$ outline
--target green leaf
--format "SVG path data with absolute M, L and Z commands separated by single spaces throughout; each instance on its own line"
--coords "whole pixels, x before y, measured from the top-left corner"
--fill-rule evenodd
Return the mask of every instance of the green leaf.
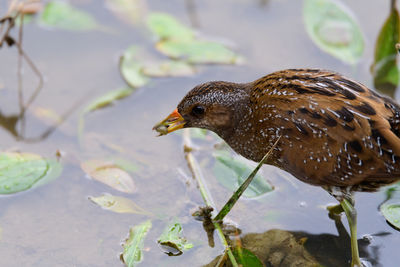
M 400 22 L 398 10 L 393 6 L 390 13 L 383 26 L 378 36 L 375 47 L 374 63 L 373 63 L 372 67 L 374 78 L 374 85 L 378 90 L 383 91 L 392 96 L 400 81 L 400 79 L 397 64 L 397 54 L 396 45 L 400 40 Z
M 245 267 L 264 267 L 264 266 L 258 257 L 249 250 L 245 248 L 236 248 L 233 252 L 234 255 L 238 263 Z
M 229 154 L 220 152 L 215 154 L 216 161 L 213 170 L 216 177 L 219 182 L 227 188 L 233 191 L 237 189 L 238 186 L 242 184 L 252 171 L 254 169 L 248 165 L 245 161 L 231 157 Z M 265 194 L 273 190 L 273 188 L 260 174 L 256 174 L 253 180 L 243 194 L 245 197 L 252 198 L 260 196 Z
M 42 13 L 40 20 L 41 24 L 57 28 L 68 30 L 79 31 L 83 31 L 92 30 L 98 28 L 98 25 L 95 19 L 89 14 L 72 6 L 66 2 L 57 1 L 53 1 L 48 3 L 45 7 Z
M 107 185 L 119 191 L 126 193 L 132 193 L 135 191 L 135 187 L 134 182 L 132 178 L 129 173 L 128 173 L 113 162 L 109 161 L 97 160 L 91 160 L 81 163 L 81 167 L 87 175 L 94 179 Z
M 156 35 L 161 39 L 167 39 L 186 40 L 190 40 L 194 38 L 194 34 L 192 29 L 182 24 L 178 21 L 172 16 L 168 14 L 164 13 L 153 13 L 149 15 L 147 22 L 148 26 L 152 32 Z
M 233 64 L 241 62 L 241 58 L 235 53 L 221 44 L 209 41 L 189 40 L 184 41 L 180 40 L 174 40 L 162 40 L 156 44 L 156 48 L 162 53 L 172 58 L 178 59 L 179 58 L 186 60 L 191 63 L 202 64 L 208 63 L 221 64 Z
M 124 98 L 129 96 L 130 95 L 135 91 L 133 88 L 127 87 L 111 91 L 97 98 L 93 101 L 84 109 L 84 113 L 86 113 L 106 107 L 112 104 L 116 101 Z
M 56 178 L 60 175 L 62 168 L 58 162 L 50 160 L 47 160 L 36 154 L 28 153 L 23 153 L 5 152 L 0 154 L 0 194 L 10 194 L 26 190 L 32 187 L 42 185 Z
M 167 61 L 159 63 L 147 64 L 146 64 L 143 69 L 143 74 L 154 77 L 171 77 L 186 76 L 193 75 L 195 72 L 193 66 L 185 62 L 179 61 Z
M 329 0 L 305 0 L 304 3 L 303 15 L 306 29 L 310 37 L 313 41 L 320 49 L 345 62 L 351 64 L 356 63 L 362 55 L 364 50 L 364 41 L 362 33 L 358 24 L 352 14 L 337 1 Z
M 147 76 L 143 74 L 142 70 L 143 68 L 143 64 L 139 62 L 138 57 L 137 59 L 138 53 L 138 48 L 135 46 L 131 46 L 123 54 L 120 59 L 120 72 L 123 78 L 130 87 L 135 88 L 143 86 L 149 82 L 149 80 Z
M 182 228 L 181 224 L 177 223 L 173 223 L 173 224 L 167 227 L 162 234 L 158 240 L 158 242 L 163 249 L 165 253 L 171 256 L 174 255 L 174 256 L 182 254 L 184 250 L 187 250 L 193 247 L 193 244 L 187 242 L 186 238 L 181 237 L 182 232 Z
M 103 208 L 117 213 L 127 213 L 138 214 L 151 215 L 150 213 L 146 211 L 131 200 L 127 198 L 115 196 L 108 194 L 103 194 L 102 196 L 96 197 L 89 197 L 89 200 Z
M 381 204 L 380 210 L 384 216 L 387 221 L 398 230 L 400 230 L 400 204 L 383 204 L 382 206 Z
M 150 220 L 146 221 L 141 224 L 131 228 L 129 234 L 128 238 L 123 245 L 123 252 L 120 257 L 122 262 L 128 267 L 134 267 L 143 260 L 143 254 L 142 250 L 144 245 L 144 240 L 148 232 L 152 226 L 152 224 Z

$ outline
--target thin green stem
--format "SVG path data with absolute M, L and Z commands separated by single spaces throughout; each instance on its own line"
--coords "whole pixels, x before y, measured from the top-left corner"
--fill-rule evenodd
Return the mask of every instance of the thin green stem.
M 206 205 L 212 207 L 216 212 L 216 207 L 211 197 L 211 195 L 208 191 L 206 186 L 205 181 L 198 163 L 192 153 L 192 144 L 190 136 L 190 132 L 189 129 L 184 129 L 183 132 L 184 147 L 186 160 L 194 178 L 197 181 L 201 195 Z M 232 266 L 237 267 L 239 266 L 224 235 L 221 227 L 218 222 L 213 221 L 214 226 L 217 231 L 219 237 L 225 248 L 227 254 L 232 264 Z

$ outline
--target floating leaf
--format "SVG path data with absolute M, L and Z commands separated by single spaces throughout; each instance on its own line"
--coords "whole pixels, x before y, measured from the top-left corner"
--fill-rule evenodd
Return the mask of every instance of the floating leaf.
M 398 10 L 393 5 L 389 16 L 386 20 L 378 36 L 375 48 L 374 63 L 372 67 L 374 78 L 374 86 L 379 90 L 392 96 L 400 81 L 399 73 L 397 65 L 397 56 L 396 45 L 400 40 L 400 22 Z
M 138 48 L 135 46 L 131 46 L 123 54 L 120 59 L 120 71 L 122 76 L 129 86 L 133 88 L 141 87 L 148 83 L 149 80 L 147 76 L 142 73 L 143 65 L 137 60 Z
M 182 228 L 181 224 L 177 223 L 173 223 L 173 224 L 167 227 L 162 234 L 158 240 L 159 245 L 162 247 L 165 253 L 171 256 L 175 256 L 183 254 L 183 250 L 187 250 L 193 247 L 193 244 L 187 242 L 186 238 L 181 237 L 182 232 Z
M 192 29 L 182 24 L 178 21 L 172 16 L 168 14 L 164 13 L 153 13 L 149 15 L 147 22 L 151 31 L 161 39 L 167 39 L 186 40 L 190 40 L 194 38 L 194 34 Z
M 127 193 L 131 193 L 135 191 L 135 186 L 132 177 L 126 171 L 122 169 L 114 163 L 100 160 L 90 160 L 85 162 L 81 163 L 81 167 L 84 171 L 87 174 L 94 179 L 103 183 L 119 191 Z
M 57 1 L 53 1 L 48 3 L 45 7 L 42 13 L 40 20 L 42 24 L 53 27 L 67 30 L 82 31 L 92 30 L 98 28 L 98 25 L 95 19 L 89 14 L 72 6 L 66 2 Z
M 10 194 L 26 190 L 32 187 L 42 185 L 56 178 L 60 175 L 62 168 L 58 162 L 51 160 L 47 160 L 36 154 L 28 153 L 22 153 L 6 152 L 0 154 L 0 194 Z
M 140 214 L 149 215 L 151 214 L 140 207 L 131 200 L 127 198 L 115 196 L 108 194 L 104 194 L 104 195 L 97 197 L 89 197 L 89 201 L 90 200 L 96 204 L 107 210 L 108 210 L 119 213 L 127 213 Z
M 122 19 L 122 20 L 132 24 L 137 24 L 141 20 L 144 15 L 146 10 L 145 1 L 143 0 L 106 0 L 107 7 L 115 14 L 117 15 L 117 17 Z
M 240 62 L 240 57 L 235 53 L 221 44 L 209 41 L 187 40 L 188 41 L 174 40 L 164 40 L 156 43 L 156 48 L 162 53 L 172 58 L 181 58 L 191 63 L 203 64 L 207 63 L 224 64 L 232 64 Z
M 145 222 L 130 229 L 128 238 L 123 245 L 123 252 L 120 257 L 122 262 L 128 267 L 134 267 L 143 260 L 142 251 L 144 244 L 144 240 L 149 230 L 152 226 L 151 220 Z
M 92 102 L 85 108 L 84 113 L 86 113 L 106 107 L 112 104 L 116 101 L 124 98 L 130 95 L 134 92 L 134 89 L 129 87 L 125 87 L 127 88 L 123 88 L 111 91 L 97 98 Z
M 236 248 L 233 252 L 235 258 L 241 266 L 256 267 L 264 267 L 264 266 L 258 257 L 249 250 L 245 248 Z
M 329 0 L 304 0 L 304 6 L 303 13 L 306 29 L 310 37 L 317 46 L 322 50 L 347 63 L 352 64 L 356 63 L 363 54 L 364 46 L 363 36 L 359 26 L 352 14 L 343 7 L 344 6 L 337 1 Z
M 400 204 L 383 204 L 380 208 L 380 210 L 384 216 L 386 220 L 398 230 L 400 230 Z
M 143 74 L 154 77 L 165 77 L 172 76 L 170 77 L 182 76 L 186 76 L 193 75 L 195 72 L 193 66 L 185 62 L 179 61 L 165 61 L 165 62 L 149 64 L 144 66 L 143 70 Z
M 229 154 L 220 152 L 215 154 L 216 161 L 213 170 L 216 177 L 219 182 L 226 187 L 232 191 L 236 190 L 239 185 L 241 185 L 251 172 L 253 168 L 251 167 L 242 160 L 231 157 Z M 256 174 L 253 180 L 243 194 L 245 197 L 252 198 L 260 196 L 273 190 L 273 188 L 260 174 Z
M 78 128 L 78 136 L 81 141 L 81 139 L 84 129 L 85 121 L 84 117 L 86 113 L 106 107 L 111 105 L 116 101 L 124 98 L 132 94 L 132 93 L 136 90 L 130 87 L 125 87 L 127 88 L 123 88 L 111 91 L 102 96 L 99 97 L 90 103 L 84 110 L 80 116 Z

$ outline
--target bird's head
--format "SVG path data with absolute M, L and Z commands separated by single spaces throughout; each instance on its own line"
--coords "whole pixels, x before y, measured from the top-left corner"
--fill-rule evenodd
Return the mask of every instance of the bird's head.
M 248 95 L 245 84 L 238 84 L 218 81 L 205 83 L 195 87 L 185 96 L 174 111 L 166 118 L 154 126 L 153 130 L 156 130 L 161 136 L 182 128 L 194 127 L 206 129 L 213 131 L 220 135 L 224 131 L 233 129 L 236 116 L 241 112 L 237 111 L 248 98 Z

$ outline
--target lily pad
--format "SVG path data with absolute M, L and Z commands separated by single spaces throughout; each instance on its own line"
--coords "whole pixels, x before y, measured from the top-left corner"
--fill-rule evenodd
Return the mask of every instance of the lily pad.
M 216 161 L 213 170 L 216 177 L 219 182 L 227 188 L 233 191 L 237 189 L 243 182 L 247 178 L 254 168 L 248 165 L 244 160 L 238 159 L 232 157 L 227 153 L 220 153 L 215 154 Z M 253 198 L 261 196 L 273 190 L 273 186 L 268 183 L 260 174 L 256 174 L 253 180 L 243 194 L 246 198 Z
M 396 203 L 397 204 L 383 204 L 380 208 L 380 210 L 387 221 L 398 230 L 400 230 L 400 204 Z
M 120 72 L 123 78 L 130 87 L 135 88 L 143 86 L 149 82 L 149 78 L 142 73 L 143 65 L 138 59 L 138 47 L 134 46 L 131 46 L 124 52 L 120 59 Z
M 170 60 L 170 61 L 161 62 L 161 63 L 146 64 L 143 69 L 143 74 L 154 77 L 170 77 L 187 76 L 192 75 L 196 72 L 192 65 L 189 64 L 185 62 L 179 61 Z
M 161 39 L 167 39 L 186 40 L 190 40 L 194 38 L 194 33 L 192 29 L 184 25 L 177 20 L 172 16 L 168 14 L 164 13 L 159 13 L 151 13 L 148 18 L 147 23 L 151 31 Z
M 306 29 L 310 37 L 313 41 L 320 49 L 345 62 L 351 64 L 356 63 L 362 55 L 364 50 L 364 39 L 360 28 L 356 20 L 353 16 L 339 1 L 327 0 L 304 0 L 304 6 L 303 13 Z
M 156 44 L 156 48 L 162 53 L 172 58 L 177 59 L 183 59 L 191 63 L 202 64 L 210 63 L 219 64 L 234 64 L 240 62 L 241 58 L 235 53 L 223 45 L 221 44 L 209 41 L 191 40 L 181 41 L 183 40 L 177 40 L 170 39 L 161 41 Z
M 175 256 L 180 255 L 182 254 L 184 250 L 187 250 L 193 247 L 193 244 L 187 242 L 187 240 L 181 236 L 182 232 L 182 227 L 180 223 L 173 223 L 173 224 L 167 227 L 162 234 L 158 240 L 159 245 L 161 246 L 165 253 L 171 256 Z
M 87 175 L 94 179 L 107 185 L 119 191 L 126 193 L 132 193 L 135 191 L 135 187 L 134 182 L 132 178 L 129 173 L 122 169 L 117 165 L 115 163 L 106 161 L 98 160 L 90 160 L 85 162 L 81 163 L 81 167 Z
M 126 213 L 139 214 L 150 215 L 150 213 L 146 211 L 131 200 L 127 198 L 115 196 L 108 194 L 104 194 L 104 195 L 97 197 L 89 197 L 89 201 L 90 200 L 96 204 L 107 210 L 109 210 L 118 213 Z
M 68 30 L 79 31 L 83 31 L 92 30 L 98 28 L 98 24 L 93 16 L 84 11 L 78 9 L 74 7 L 68 3 L 63 1 L 53 1 L 48 3 L 45 7 L 43 11 L 40 19 L 40 23 L 47 26 Z
M 36 154 L 28 153 L 5 152 L 0 154 L 0 194 L 10 194 L 26 190 L 33 187 L 45 184 L 59 176 L 62 169 L 61 165 L 57 162 L 52 160 L 48 160 Z
M 142 252 L 144 244 L 144 240 L 148 232 L 152 226 L 152 224 L 150 220 L 142 223 L 141 224 L 131 228 L 129 232 L 129 236 L 123 245 L 123 252 L 120 257 L 122 262 L 128 267 L 134 267 L 138 265 L 143 259 L 143 252 Z

